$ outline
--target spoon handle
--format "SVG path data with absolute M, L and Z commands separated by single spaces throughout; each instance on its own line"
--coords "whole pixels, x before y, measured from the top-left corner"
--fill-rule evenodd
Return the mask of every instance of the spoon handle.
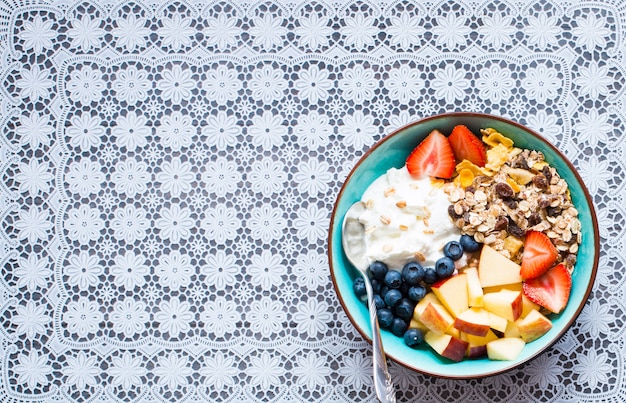
M 383 403 L 396 403 L 396 397 L 395 388 L 388 370 L 386 356 L 382 347 L 382 343 L 379 324 L 377 318 L 377 309 L 375 304 L 373 291 L 369 280 L 365 274 L 364 277 L 367 294 L 370 317 L 370 321 L 372 329 L 373 361 L 373 377 L 376 394 L 379 400 Z

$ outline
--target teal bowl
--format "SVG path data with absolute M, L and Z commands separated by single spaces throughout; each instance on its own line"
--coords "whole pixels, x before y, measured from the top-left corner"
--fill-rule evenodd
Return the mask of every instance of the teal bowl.
M 578 259 L 573 272 L 573 284 L 568 304 L 560 314 L 551 316 L 553 327 L 547 334 L 525 346 L 519 357 L 513 361 L 491 361 L 486 358 L 466 360 L 457 363 L 441 357 L 425 344 L 416 349 L 410 348 L 404 344 L 404 340 L 382 329 L 382 339 L 385 352 L 390 359 L 406 367 L 422 373 L 438 377 L 456 379 L 482 378 L 510 370 L 532 359 L 554 344 L 574 322 L 581 311 L 591 291 L 597 270 L 599 257 L 599 231 L 592 199 L 581 178 L 572 164 L 558 149 L 535 132 L 515 122 L 496 116 L 474 113 L 449 113 L 423 119 L 407 125 L 389 134 L 373 146 L 356 164 L 347 177 L 338 195 L 330 221 L 328 254 L 331 276 L 339 300 L 352 323 L 363 337 L 371 343 L 371 331 L 367 306 L 352 292 L 352 282 L 358 273 L 343 254 L 341 230 L 343 218 L 349 207 L 360 198 L 367 187 L 378 177 L 392 167 L 401 168 L 409 154 L 434 128 L 448 134 L 456 124 L 464 124 L 477 134 L 481 128 L 491 127 L 512 139 L 517 147 L 539 150 L 544 153 L 546 161 L 568 182 L 573 202 L 578 211 L 583 230 L 582 243 L 579 248 Z

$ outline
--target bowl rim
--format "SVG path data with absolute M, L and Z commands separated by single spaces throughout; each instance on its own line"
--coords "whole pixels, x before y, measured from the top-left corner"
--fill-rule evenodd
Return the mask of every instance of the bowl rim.
M 341 221 L 344 217 L 337 217 L 337 208 L 347 184 L 359 166 L 379 147 L 389 139 L 414 126 L 432 120 L 447 118 L 477 118 L 492 119 L 518 128 L 536 137 L 552 150 L 568 167 L 573 174 L 581 188 L 588 205 L 589 205 L 594 237 L 593 249 L 595 253 L 591 275 L 581 303 L 562 329 L 544 348 L 516 364 L 497 370 L 474 375 L 455 376 L 431 372 L 400 361 L 394 357 L 387 355 L 389 359 L 406 368 L 423 374 L 445 379 L 479 379 L 505 373 L 531 361 L 551 348 L 571 327 L 575 322 L 584 308 L 594 285 L 599 263 L 600 243 L 598 222 L 593 198 L 579 173 L 570 160 L 553 144 L 543 136 L 532 129 L 513 120 L 496 115 L 477 112 L 445 112 L 413 121 L 393 130 L 370 147 L 358 160 L 345 178 L 334 202 L 329 225 L 328 236 L 328 250 L 327 254 L 333 288 L 344 311 L 353 325 L 359 333 L 368 343 L 372 345 L 372 340 L 364 330 L 356 324 L 354 319 L 341 295 L 336 279 L 333 263 L 334 250 L 332 239 L 336 219 Z

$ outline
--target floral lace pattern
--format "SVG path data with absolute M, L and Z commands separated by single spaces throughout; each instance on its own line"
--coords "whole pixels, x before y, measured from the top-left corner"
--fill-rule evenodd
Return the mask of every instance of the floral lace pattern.
M 406 1 L 216 2 L 196 7 L 183 2 L 3 3 L 0 14 L 1 79 L 0 108 L 2 184 L 0 314 L 0 401 L 373 401 L 370 351 L 344 314 L 329 281 L 326 254 L 326 234 L 335 197 L 350 167 L 371 145 L 393 129 L 418 118 L 452 110 L 479 111 L 505 116 L 536 129 L 565 152 L 578 168 L 597 204 L 603 249 L 595 288 L 578 321 L 552 349 L 516 371 L 490 378 L 463 382 L 428 378 L 392 363 L 390 367 L 401 401 L 623 401 L 626 397 L 625 349 L 624 206 L 625 31 L 626 11 L 619 1 L 585 2 L 552 0 L 418 3 Z

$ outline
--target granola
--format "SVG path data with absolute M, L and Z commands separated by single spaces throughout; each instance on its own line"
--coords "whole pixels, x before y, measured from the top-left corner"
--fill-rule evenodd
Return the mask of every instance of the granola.
M 443 187 L 452 206 L 447 210 L 455 225 L 465 233 L 473 236 L 476 240 L 492 247 L 515 262 L 520 263 L 524 236 L 527 231 L 531 230 L 543 232 L 550 237 L 560 253 L 559 262 L 563 262 L 571 272 L 575 263 L 582 235 L 578 212 L 572 203 L 566 181 L 559 176 L 558 172 L 545 161 L 544 155 L 540 151 L 516 148 L 510 140 L 492 129 L 481 130 L 483 134 L 483 141 L 489 146 L 487 163 L 483 169 L 465 161 L 457 166 L 458 179 L 448 183 Z

